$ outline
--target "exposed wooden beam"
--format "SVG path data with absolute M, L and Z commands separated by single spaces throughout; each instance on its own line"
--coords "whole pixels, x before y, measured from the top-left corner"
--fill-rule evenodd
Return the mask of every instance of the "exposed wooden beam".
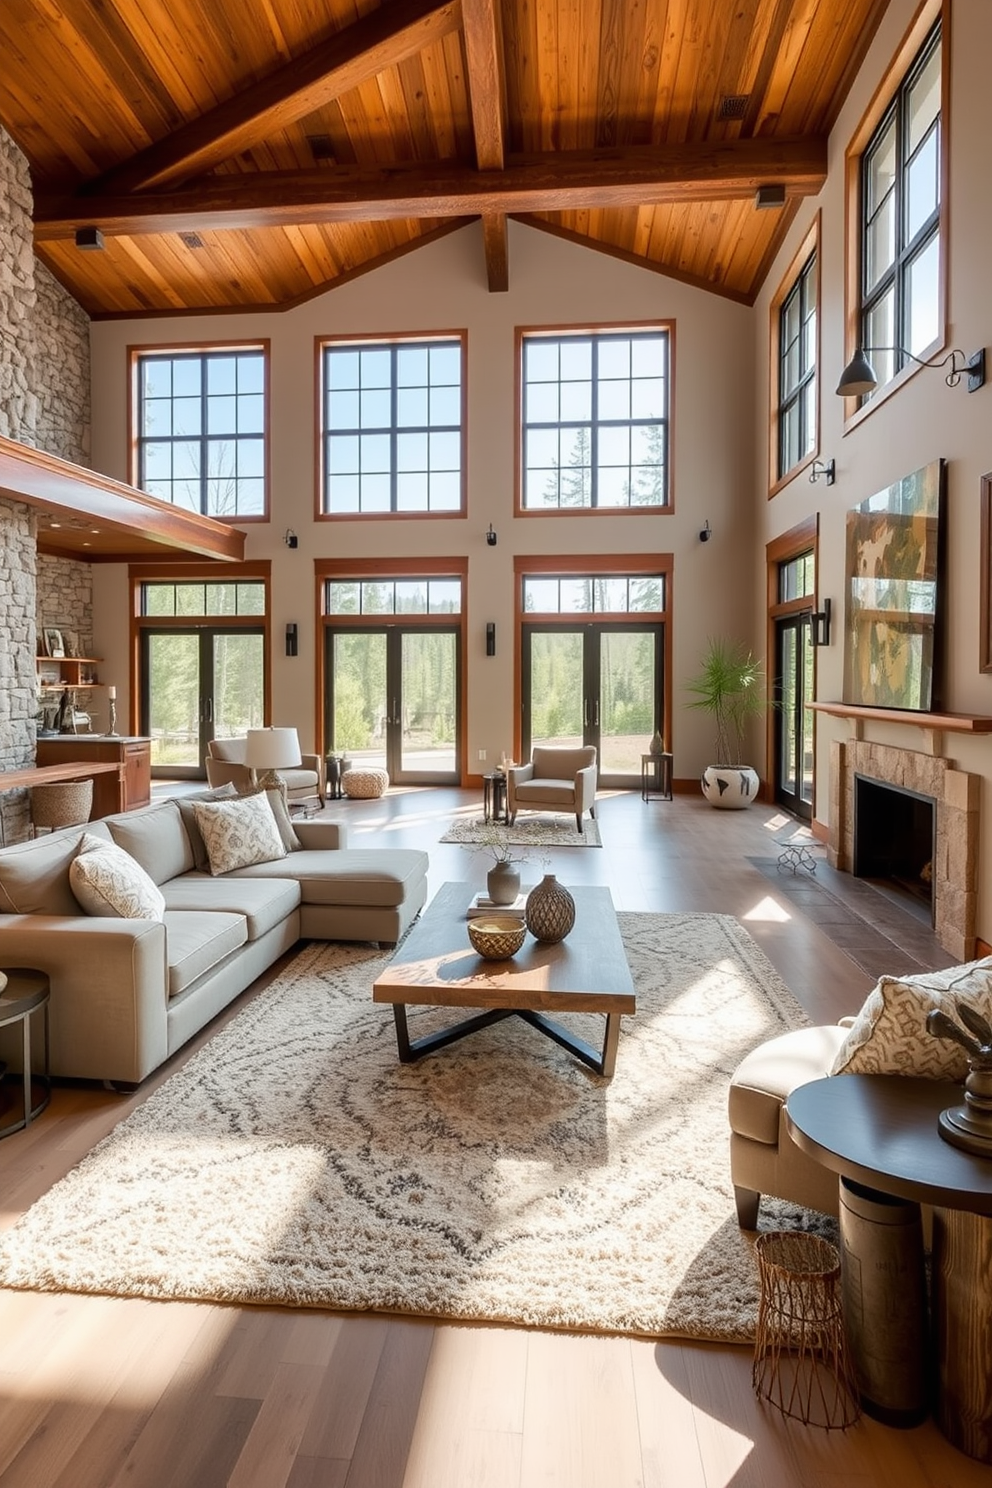
M 221 522 L 166 503 L 138 489 L 19 442 L 0 436 L 0 496 L 51 512 L 65 511 L 136 532 L 145 541 L 212 559 L 242 561 L 246 534 Z
M 825 182 L 827 150 L 823 136 L 794 139 L 728 140 L 512 157 L 504 170 L 479 172 L 461 165 L 443 164 L 242 174 L 211 178 L 179 191 L 124 197 L 57 197 L 35 194 L 35 238 L 39 243 L 71 239 L 80 224 L 97 224 L 104 234 L 131 235 L 188 230 L 246 229 L 299 223 L 440 218 L 453 216 L 633 206 L 648 203 L 746 199 L 762 184 L 783 183 L 788 197 L 817 194 Z
M 507 292 L 509 287 L 508 244 L 507 220 L 505 214 L 486 214 L 482 217 L 488 285 L 490 292 Z
M 461 0 L 390 0 L 390 4 L 365 15 L 351 26 L 131 158 L 86 187 L 87 194 L 115 194 L 178 183 L 270 138 L 272 134 L 410 57 L 461 26 Z
M 500 17 L 494 0 L 463 0 L 463 29 L 477 165 L 480 171 L 502 170 L 505 163 L 505 90 Z M 488 284 L 490 292 L 505 292 L 509 289 L 508 236 L 505 214 L 488 212 L 482 218 Z

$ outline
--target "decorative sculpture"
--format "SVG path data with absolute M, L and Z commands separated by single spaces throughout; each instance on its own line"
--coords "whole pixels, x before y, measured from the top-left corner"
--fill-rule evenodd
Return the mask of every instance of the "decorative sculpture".
M 964 1027 L 960 1027 L 943 1010 L 935 1009 L 928 1014 L 926 1026 L 931 1035 L 958 1043 L 968 1054 L 969 1073 L 965 1081 L 965 1104 L 943 1110 L 938 1119 L 938 1133 L 945 1141 L 973 1154 L 988 1157 L 992 1156 L 992 1026 L 984 1016 L 965 1003 L 956 1003 L 956 1013 Z

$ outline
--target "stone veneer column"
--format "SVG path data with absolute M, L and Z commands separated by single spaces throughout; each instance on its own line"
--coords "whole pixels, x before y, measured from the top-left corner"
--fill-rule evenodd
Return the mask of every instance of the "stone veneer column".
M 90 416 L 89 320 L 83 310 L 35 257 L 33 248 L 32 193 L 28 162 L 9 136 L 0 128 L 0 434 L 81 464 L 89 464 Z M 23 767 L 34 762 L 37 709 L 36 678 L 37 626 L 56 612 L 92 644 L 90 569 L 88 565 L 59 562 L 42 570 L 44 577 L 53 576 L 56 586 L 51 598 L 39 590 L 35 517 L 23 503 L 0 501 L 0 632 L 6 644 L 0 648 L 0 768 Z M 27 792 L 0 792 L 0 840 L 16 841 L 28 834 Z

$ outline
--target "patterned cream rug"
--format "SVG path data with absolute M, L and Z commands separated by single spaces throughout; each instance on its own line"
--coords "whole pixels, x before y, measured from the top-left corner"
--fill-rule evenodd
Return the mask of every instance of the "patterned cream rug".
M 602 843 L 598 822 L 586 815 L 581 833 L 576 829 L 574 813 L 548 813 L 519 814 L 513 826 L 499 823 L 486 823 L 482 817 L 456 819 L 441 838 L 441 842 L 484 846 L 496 840 L 514 846 L 539 848 L 565 846 L 601 847 Z
M 758 1292 L 751 1243 L 737 1230 L 728 1171 L 727 1083 L 738 1060 L 761 1040 L 807 1022 L 798 1005 L 753 940 L 731 916 L 623 914 L 619 918 L 639 1000 L 637 1016 L 624 1019 L 614 1080 L 606 1083 L 519 1019 L 503 1021 L 409 1067 L 397 1062 L 391 1009 L 370 1002 L 370 983 L 387 958 L 367 946 L 308 944 L 285 972 L 129 1116 L 10 1230 L 0 1243 L 0 1284 L 20 1288 L 402 1312 L 558 1328 L 743 1341 L 753 1337 Z M 762 1222 L 773 1227 L 815 1222 L 801 1210 L 771 1205 Z M 412 1010 L 411 1037 L 437 1024 L 441 1010 Z

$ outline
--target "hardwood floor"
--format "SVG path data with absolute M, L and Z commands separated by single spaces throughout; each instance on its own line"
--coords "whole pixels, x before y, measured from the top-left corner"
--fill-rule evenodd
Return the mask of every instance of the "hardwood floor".
M 931 1422 L 902 1432 L 865 1419 L 845 1433 L 802 1428 L 757 1402 L 750 1388 L 750 1350 L 641 1339 L 588 1337 L 385 1317 L 9 1292 L 0 1294 L 0 1485 L 4 1488 L 502 1488 L 785 1488 L 988 1488 L 992 1472 L 953 1450 Z M 776 872 L 779 843 L 795 825 L 771 808 L 719 813 L 695 796 L 643 803 L 636 792 L 600 798 L 603 849 L 552 850 L 548 867 L 568 883 L 608 884 L 619 910 L 712 910 L 739 916 L 815 1021 L 832 1020 L 859 1007 L 876 976 L 868 967 L 887 954 L 889 971 L 950 962 L 924 925 L 882 895 L 818 862 L 814 879 Z M 189 1055 L 189 1048 L 130 1098 L 84 1085 L 60 1085 L 47 1112 L 26 1131 L 0 1142 L 0 1225 L 6 1227 Z M 430 891 L 449 878 L 484 880 L 487 853 L 437 842 L 455 813 L 479 811 L 471 792 L 396 791 L 379 801 L 331 803 L 328 812 L 349 822 L 351 845 L 416 845 L 431 851 Z

